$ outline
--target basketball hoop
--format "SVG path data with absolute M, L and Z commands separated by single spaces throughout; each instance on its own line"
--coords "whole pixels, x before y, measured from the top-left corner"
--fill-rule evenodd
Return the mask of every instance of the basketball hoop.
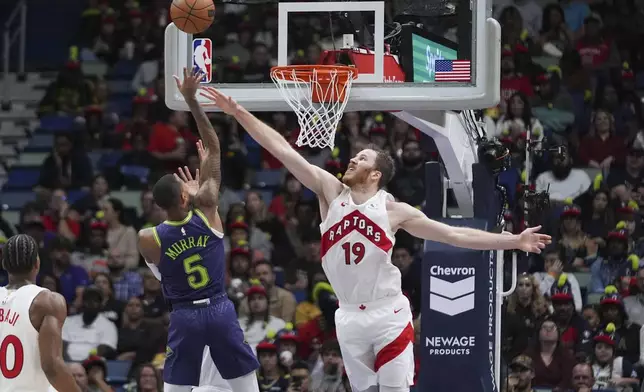
M 295 145 L 323 148 L 328 147 L 333 148 L 336 130 L 345 109 L 353 80 L 357 78 L 358 71 L 353 67 L 328 65 L 296 65 L 292 66 L 280 66 L 271 68 L 271 76 L 281 94 L 296 114 L 301 128 Z

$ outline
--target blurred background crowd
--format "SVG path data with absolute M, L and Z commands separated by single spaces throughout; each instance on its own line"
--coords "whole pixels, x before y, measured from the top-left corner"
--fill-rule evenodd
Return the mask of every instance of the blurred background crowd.
M 526 142 L 544 150 L 531 156 L 530 188 L 550 192 L 550 208 L 530 225 L 543 224 L 555 243 L 541 255 L 521 261 L 517 288 L 503 306 L 503 391 L 516 392 L 536 390 L 586 392 L 592 390 L 639 391 L 644 373 L 644 281 L 644 226 L 640 209 L 644 207 L 644 119 L 641 94 L 644 86 L 644 2 L 637 0 L 497 0 L 493 11 L 502 26 L 502 103 L 484 112 L 488 133 L 501 139 L 511 149 L 511 167 L 499 176 L 508 194 L 505 216 L 509 231 L 519 232 L 525 225 L 522 204 Z M 78 32 L 66 62 L 35 104 L 35 119 L 19 119 L 2 131 L 0 150 L 9 174 L 0 197 L 4 206 L 0 227 L 4 240 L 17 232 L 27 233 L 39 241 L 42 270 L 37 283 L 66 297 L 70 314 L 64 326 L 65 355 L 83 391 L 160 391 L 169 316 L 158 283 L 137 252 L 137 230 L 164 222 L 166 216 L 153 202 L 150 187 L 160 176 L 185 164 L 193 173 L 199 164 L 195 146 L 198 133 L 189 113 L 171 111 L 164 104 L 163 31 L 168 22 L 168 1 L 88 0 L 74 27 Z M 319 214 L 315 197 L 228 117 L 211 113 L 210 118 L 222 142 L 223 175 L 220 212 L 225 223 L 229 296 L 238 307 L 240 325 L 262 364 L 257 378 L 263 392 L 350 392 L 335 336 L 333 316 L 337 303 L 320 264 Z M 431 139 L 386 113 L 362 112 L 344 114 L 333 151 L 300 148 L 307 160 L 340 176 L 352 156 L 372 142 L 390 151 L 397 163 L 397 174 L 387 188 L 397 199 L 422 208 L 425 201 L 424 162 L 442 159 Z M 213 27 L 226 39 L 215 43 L 214 80 L 220 81 L 270 82 L 269 70 L 277 54 L 275 5 L 219 5 Z M 417 336 L 420 325 L 420 267 L 422 243 L 402 231 L 393 250 L 393 262 L 401 271 L 403 289 L 413 306 Z M 315 15 L 294 34 L 292 59 L 315 64 L 321 52 L 327 16 Z M 258 113 L 261 118 L 293 142 L 299 130 L 293 113 Z M 27 142 L 8 131 L 30 128 Z M 0 270 L 0 284 L 6 284 L 6 273 Z M 565 145 L 565 153 L 549 149 Z

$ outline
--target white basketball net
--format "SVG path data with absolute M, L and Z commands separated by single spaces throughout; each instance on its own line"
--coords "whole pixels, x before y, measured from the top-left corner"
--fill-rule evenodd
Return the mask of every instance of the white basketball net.
M 296 114 L 301 129 L 296 142 L 297 146 L 305 146 L 334 149 L 335 134 L 347 103 L 354 76 L 353 70 L 325 70 L 319 81 L 317 69 L 313 68 L 312 75 L 308 73 L 304 76 L 299 76 L 296 69 L 278 69 L 271 70 L 271 76 L 275 84 L 286 101 Z M 338 82 L 346 78 L 346 83 Z

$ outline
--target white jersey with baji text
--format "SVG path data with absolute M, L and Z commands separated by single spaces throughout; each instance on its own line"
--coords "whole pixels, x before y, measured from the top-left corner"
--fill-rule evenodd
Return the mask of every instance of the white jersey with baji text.
M 50 385 L 41 366 L 38 338 L 39 333 L 33 326 L 30 319 L 30 307 L 35 297 L 45 289 L 41 287 L 29 284 L 14 290 L 9 290 L 0 286 L 0 392 L 44 392 L 49 391 Z
M 389 297 L 397 297 L 401 292 L 401 274 L 391 261 L 391 255 L 395 241 L 395 235 L 391 228 L 386 207 L 387 201 L 394 201 L 394 197 L 382 189 L 365 202 L 359 205 L 354 203 L 351 197 L 350 188 L 345 187 L 339 196 L 331 202 L 326 219 L 320 225 L 322 234 L 321 245 L 322 266 L 331 285 L 340 303 L 357 305 L 374 301 Z

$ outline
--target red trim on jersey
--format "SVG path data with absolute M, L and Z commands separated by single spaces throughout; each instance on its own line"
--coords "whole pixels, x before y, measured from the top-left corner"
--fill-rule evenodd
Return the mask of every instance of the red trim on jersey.
M 414 342 L 415 336 L 414 330 L 412 324 L 408 322 L 408 324 L 396 339 L 391 342 L 384 347 L 377 353 L 374 366 L 376 372 L 383 366 L 397 357 L 407 348 L 409 344 Z
M 328 250 L 350 233 L 356 231 L 361 234 L 372 243 L 385 252 L 388 252 L 393 246 L 392 242 L 387 236 L 385 231 L 381 227 L 359 211 L 356 210 L 346 215 L 330 228 L 322 235 L 320 251 L 322 257 L 324 257 Z

